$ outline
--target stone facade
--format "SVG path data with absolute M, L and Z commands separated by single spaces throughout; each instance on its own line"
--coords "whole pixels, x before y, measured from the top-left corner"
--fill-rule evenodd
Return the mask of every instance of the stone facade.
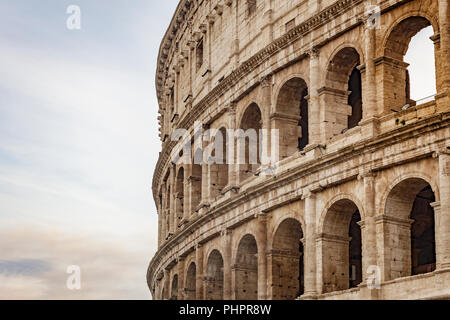
M 450 299 L 450 0 L 181 0 L 161 45 L 156 80 L 160 111 L 160 132 L 163 148 L 154 174 L 153 191 L 159 214 L 159 248 L 148 269 L 147 279 L 153 298 L 159 299 Z M 261 175 L 265 165 L 187 164 L 171 162 L 179 151 L 172 136 L 175 129 L 185 129 L 194 136 L 196 120 L 206 129 L 278 129 L 280 157 L 278 172 L 272 176 Z M 427 103 L 416 103 L 409 98 L 407 64 L 403 61 L 411 38 L 426 26 L 433 26 L 436 68 L 437 96 Z M 369 15 L 369 8 L 379 8 L 381 14 Z

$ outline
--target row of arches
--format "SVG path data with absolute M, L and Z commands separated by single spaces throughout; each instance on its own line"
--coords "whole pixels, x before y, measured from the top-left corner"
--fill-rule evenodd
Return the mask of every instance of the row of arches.
M 383 226 L 383 239 L 385 262 L 392 276 L 384 280 L 433 272 L 436 268 L 435 215 L 433 207 L 436 197 L 431 185 L 422 178 L 408 178 L 397 184 L 389 193 L 386 199 L 384 215 L 397 221 L 393 224 L 388 223 Z M 364 280 L 363 262 L 364 234 L 362 230 L 362 208 L 349 198 L 343 198 L 334 202 L 326 211 L 321 228 L 315 241 L 322 267 L 322 293 L 334 292 L 358 287 Z M 270 298 L 277 300 L 292 300 L 304 294 L 305 290 L 305 236 L 303 223 L 294 217 L 288 217 L 280 222 L 274 231 L 270 249 L 267 252 L 267 262 L 270 276 L 268 280 Z M 231 269 L 233 281 L 233 298 L 239 300 L 258 300 L 258 255 L 261 253 L 255 236 L 249 233 L 241 238 L 234 256 Z M 212 249 L 207 257 L 204 277 L 205 299 L 212 300 L 222 300 L 224 296 L 224 260 L 220 249 Z M 191 262 L 186 271 L 184 287 L 184 299 L 196 299 L 197 271 L 195 262 Z M 171 286 L 171 299 L 178 299 L 178 275 L 173 275 Z
M 250 143 L 250 137 L 246 138 L 244 154 L 245 158 L 244 164 L 239 164 L 237 170 L 225 162 L 208 165 L 193 164 L 188 174 L 182 166 L 175 174 L 175 186 L 166 178 L 165 189 L 160 191 L 160 207 L 165 216 L 165 236 L 176 231 L 184 217 L 195 213 L 202 201 L 209 202 L 218 197 L 229 187 L 237 186 L 256 174 L 261 165 L 261 129 L 266 126 L 279 130 L 279 150 L 280 160 L 287 158 L 296 153 L 305 149 L 311 142 L 310 132 L 316 132 L 312 127 L 319 125 L 322 138 L 330 138 L 358 126 L 364 115 L 364 78 L 362 73 L 364 61 L 361 50 L 349 45 L 344 46 L 333 53 L 327 65 L 325 76 L 319 91 L 321 110 L 319 124 L 311 122 L 310 90 L 307 79 L 296 76 L 287 80 L 277 88 L 271 109 L 271 118 L 263 117 L 264 110 L 256 103 L 252 103 L 241 113 L 236 127 L 243 130 L 253 129 L 257 134 L 258 143 Z M 436 29 L 426 17 L 414 16 L 404 19 L 391 29 L 385 43 L 384 56 L 378 62 L 383 83 L 377 84 L 380 94 L 379 103 L 389 106 L 390 112 L 398 112 L 402 108 L 415 105 L 417 96 L 422 97 L 436 93 L 435 51 L 433 42 L 426 38 Z M 416 72 L 410 73 L 410 69 L 415 70 L 416 66 L 425 64 L 429 70 L 427 81 L 427 90 L 423 91 L 414 84 L 424 77 Z M 421 40 L 419 52 L 409 47 L 411 43 L 415 44 L 417 39 Z M 223 151 L 223 159 L 227 159 L 227 142 L 222 140 Z M 226 127 L 221 127 L 218 131 L 221 137 L 226 137 Z M 189 202 L 189 209 L 186 205 L 187 197 Z M 263 123 L 270 121 L 270 126 Z M 417 93 L 410 89 L 416 88 Z M 176 197 L 171 197 L 172 191 Z M 186 184 L 191 185 L 188 190 Z M 167 195 L 164 201 L 163 194 Z

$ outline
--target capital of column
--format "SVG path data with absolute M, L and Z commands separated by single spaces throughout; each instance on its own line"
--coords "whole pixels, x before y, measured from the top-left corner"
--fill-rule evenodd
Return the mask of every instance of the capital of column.
M 236 103 L 234 102 L 230 102 L 225 105 L 225 110 L 230 113 L 236 113 Z
M 361 172 L 358 176 L 358 180 L 362 180 L 373 179 L 376 177 L 377 173 L 370 169 L 369 170 L 365 170 Z
M 307 190 L 305 193 L 304 192 L 301 198 L 303 200 L 311 199 L 315 199 L 316 198 L 316 194 L 315 192 L 311 190 Z
M 232 230 L 232 229 L 227 228 L 222 230 L 221 230 L 220 234 L 222 237 L 231 235 L 233 231 Z
M 306 53 L 308 54 L 311 59 L 318 59 L 320 55 L 320 48 L 316 46 L 312 46 Z
M 260 84 L 262 88 L 266 88 L 271 86 L 272 84 L 272 75 L 270 74 L 267 75 L 260 78 Z
M 441 156 L 450 155 L 450 145 L 448 146 L 446 146 L 439 149 L 433 153 L 433 158 L 439 158 Z

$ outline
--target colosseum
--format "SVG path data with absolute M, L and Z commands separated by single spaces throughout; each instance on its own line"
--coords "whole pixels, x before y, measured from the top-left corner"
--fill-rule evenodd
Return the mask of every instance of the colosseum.
M 446 299 L 450 296 L 450 0 L 181 0 L 160 46 L 156 77 L 162 150 L 154 173 L 152 189 L 158 212 L 158 249 L 147 270 L 147 282 L 154 300 L 179 300 Z M 426 28 L 432 28 L 431 45 L 435 66 L 436 95 L 422 101 L 412 99 L 408 63 L 404 61 L 412 38 Z M 257 131 L 256 153 L 249 136 L 244 136 L 244 149 L 233 150 L 237 137 L 228 133 Z M 225 133 L 226 147 L 216 148 L 218 133 Z M 275 163 L 262 156 L 262 149 L 278 156 Z M 221 152 L 227 161 L 208 161 Z M 275 138 L 264 139 L 264 132 L 276 132 Z M 245 158 L 244 163 L 235 161 L 239 154 Z M 257 154 L 256 161 L 250 161 L 252 152 Z

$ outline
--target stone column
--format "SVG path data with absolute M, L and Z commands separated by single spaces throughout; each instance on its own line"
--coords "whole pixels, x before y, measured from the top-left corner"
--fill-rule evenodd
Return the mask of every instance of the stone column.
M 320 105 L 319 94 L 318 90 L 320 87 L 320 78 L 321 72 L 319 64 L 319 56 L 320 52 L 318 48 L 312 48 L 309 53 L 310 59 L 310 77 L 309 100 L 309 132 L 310 140 L 309 138 L 310 145 L 316 145 L 321 142 L 320 121 Z
M 261 29 L 263 35 L 264 43 L 271 43 L 273 40 L 273 15 L 272 4 L 272 0 L 263 0 L 265 1 L 264 5 L 263 24 L 262 28 Z
M 367 287 L 362 286 L 361 293 L 361 298 L 365 300 L 375 300 L 379 299 L 378 292 L 379 294 L 379 287 L 377 286 L 381 284 L 381 268 L 377 261 L 378 252 L 377 251 L 377 235 L 375 219 L 376 214 L 375 195 L 375 174 L 371 172 L 366 172 L 360 176 L 360 181 L 362 178 L 364 185 L 364 190 L 363 194 L 365 215 L 364 220 L 357 224 L 361 226 L 362 244 L 362 285 L 366 283 Z
M 377 266 L 377 245 L 376 241 L 375 212 L 375 179 L 374 174 L 370 172 L 363 175 L 364 189 L 364 203 L 366 216 L 361 226 L 363 236 L 362 253 L 363 257 L 362 261 L 363 277 L 363 281 L 367 282 L 369 274 L 367 272 L 370 266 Z
M 235 131 L 237 127 L 236 120 L 236 104 L 231 102 L 227 107 L 228 117 L 228 123 L 227 140 L 229 141 L 227 153 L 228 160 L 227 160 L 229 164 L 228 169 L 229 178 L 228 176 L 229 183 L 229 187 L 233 188 L 238 185 L 238 176 L 237 178 L 238 171 L 236 163 L 236 144 Z
M 439 153 L 439 181 L 440 201 L 439 228 L 437 238 L 439 238 L 437 252 L 438 253 L 437 260 L 437 268 L 441 269 L 450 268 L 450 150 L 447 148 Z
M 267 281 L 267 216 L 263 215 L 258 215 L 257 228 L 258 248 L 258 300 L 267 300 L 267 286 L 268 288 Z
M 268 76 L 264 77 L 260 80 L 261 91 L 262 97 L 262 104 L 261 108 L 263 121 L 262 128 L 267 133 L 262 135 L 262 143 L 263 149 L 261 162 L 263 167 L 271 165 L 271 137 L 270 135 L 271 123 L 270 119 L 272 112 L 271 100 L 272 96 L 272 76 Z
M 239 5 L 238 1 L 233 1 L 232 6 L 233 6 L 234 14 L 231 19 L 235 20 L 232 22 L 233 28 L 233 30 L 231 38 L 231 48 L 230 59 L 235 69 L 239 66 L 239 13 Z
M 223 275 L 223 291 L 224 295 L 223 296 L 224 300 L 232 300 L 232 292 L 234 292 L 232 285 L 232 279 L 231 275 L 232 275 L 231 269 L 232 263 L 231 258 L 232 260 L 232 250 L 231 246 L 232 230 L 228 229 L 222 231 L 222 241 L 224 250 L 223 251 L 224 254 L 223 259 L 224 266 Z
M 184 285 L 184 274 L 185 258 L 183 257 L 179 257 L 178 260 L 178 266 L 177 264 L 178 270 L 178 300 L 184 300 L 184 294 L 185 290 Z
M 159 208 L 158 213 L 158 248 L 160 248 L 162 244 L 163 238 L 163 209 L 161 208 Z
M 443 245 L 442 247 L 441 243 L 441 240 L 442 236 L 440 232 L 440 228 L 441 226 L 440 222 L 441 218 L 441 210 L 440 203 L 441 202 L 437 201 L 435 202 L 430 204 L 434 211 L 435 221 L 435 241 L 436 263 L 436 270 L 444 269 L 443 268 L 441 264 L 442 256 Z
M 202 300 L 204 299 L 203 290 L 204 285 L 203 284 L 203 247 L 200 243 L 196 247 L 196 300 Z
M 371 119 L 371 118 L 379 113 L 377 109 L 377 98 L 376 75 L 376 68 L 375 64 L 376 52 L 376 27 L 369 25 L 366 21 L 365 32 L 365 50 L 366 62 L 364 72 L 365 77 L 365 81 L 362 94 L 364 99 L 363 110 L 363 120 Z
M 317 266 L 316 245 L 316 196 L 313 192 L 309 192 L 304 196 L 305 204 L 305 221 L 306 227 L 304 239 L 304 274 L 305 296 L 315 296 L 317 293 L 317 271 L 316 264 Z
M 450 87 L 450 5 L 449 0 L 439 0 L 439 13 L 440 35 L 440 48 L 441 62 L 440 60 L 442 71 L 442 82 L 444 90 L 448 91 Z

